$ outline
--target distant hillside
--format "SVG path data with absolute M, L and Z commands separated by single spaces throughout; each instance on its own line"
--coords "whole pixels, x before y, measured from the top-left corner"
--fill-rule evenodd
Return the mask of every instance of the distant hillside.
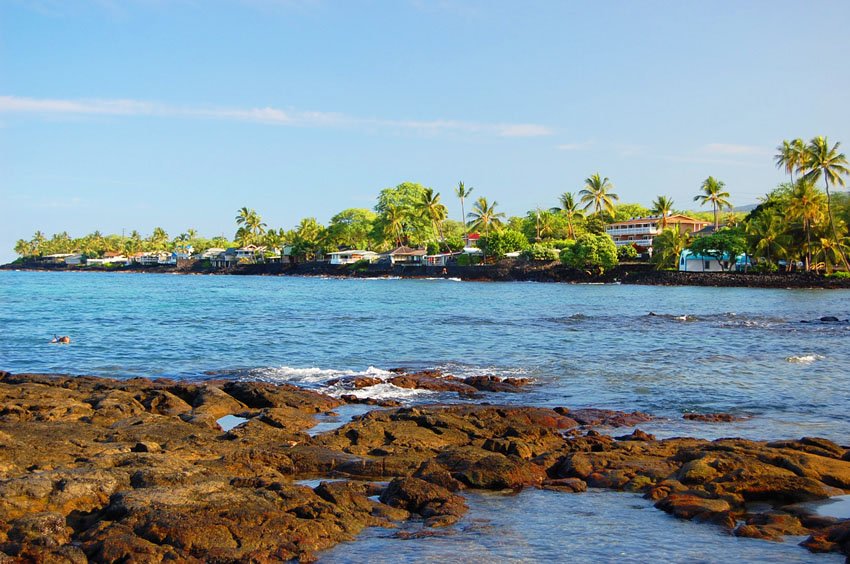
M 759 204 L 748 204 L 750 205 L 738 206 L 733 208 L 732 211 L 735 212 L 748 213 L 756 208 Z

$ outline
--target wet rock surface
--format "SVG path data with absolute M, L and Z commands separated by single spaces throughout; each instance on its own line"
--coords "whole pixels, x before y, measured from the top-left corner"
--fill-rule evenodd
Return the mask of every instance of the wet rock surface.
M 314 415 L 330 412 L 343 401 L 296 387 L 247 382 L 180 383 L 162 379 L 109 380 L 98 378 L 0 373 L 0 560 L 31 561 L 258 562 L 314 558 L 317 552 L 354 537 L 366 526 L 396 527 L 399 521 L 413 520 L 425 528 L 418 535 L 454 524 L 467 511 L 462 490 L 473 488 L 501 490 L 537 487 L 578 495 L 589 487 L 641 492 L 666 513 L 726 528 L 739 536 L 779 541 L 784 535 L 808 535 L 803 545 L 811 550 L 850 553 L 849 522 L 815 515 L 804 503 L 850 492 L 850 458 L 847 447 L 819 438 L 766 442 L 737 439 L 704 440 L 685 438 L 659 440 L 637 428 L 613 438 L 596 430 L 634 426 L 650 419 L 649 415 L 602 410 L 462 404 L 375 409 L 332 431 L 311 437 L 306 431 L 318 422 Z M 448 380 L 452 390 L 503 391 L 495 388 L 524 385 L 486 377 L 476 380 Z M 419 386 L 447 379 L 433 374 L 395 375 Z M 248 420 L 225 433 L 215 421 L 225 414 Z M 299 478 L 326 478 L 314 489 L 298 483 Z

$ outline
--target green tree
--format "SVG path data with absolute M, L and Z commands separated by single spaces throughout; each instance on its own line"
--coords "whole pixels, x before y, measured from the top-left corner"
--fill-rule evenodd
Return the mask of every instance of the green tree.
M 810 270 L 812 262 L 812 227 L 823 222 L 826 210 L 826 197 L 814 184 L 804 179 L 799 179 L 795 185 L 793 190 L 789 196 L 784 215 L 791 221 L 797 221 L 801 223 L 805 238 L 804 252 L 805 256 L 805 269 Z
M 710 176 L 701 184 L 701 189 L 703 193 L 694 197 L 694 201 L 697 201 L 704 205 L 710 202 L 713 208 L 715 230 L 719 228 L 718 211 L 724 207 L 732 208 L 729 200 L 730 194 L 724 191 L 725 183 Z
M 667 218 L 672 212 L 674 203 L 672 198 L 663 195 L 659 195 L 652 203 L 651 213 L 661 216 L 661 225 L 660 225 L 662 232 L 667 226 Z
M 496 209 L 498 202 L 494 201 L 490 204 L 485 197 L 479 197 L 473 206 L 473 209 L 467 216 L 469 220 L 468 224 L 471 229 L 477 231 L 484 231 L 485 235 L 489 234 L 491 225 L 497 229 L 501 226 L 502 220 L 506 215 L 501 212 L 497 212 Z
M 802 165 L 805 179 L 814 183 L 823 177 L 825 185 L 827 198 L 827 211 L 835 249 L 839 255 L 846 271 L 850 271 L 850 266 L 841 244 L 836 227 L 831 205 L 830 184 L 845 186 L 844 176 L 850 174 L 850 170 L 846 156 L 838 151 L 841 142 L 835 143 L 831 148 L 826 137 L 818 136 L 811 140 L 806 147 Z
M 806 149 L 802 139 L 797 138 L 791 141 L 785 140 L 776 148 L 777 154 L 773 157 L 777 168 L 783 169 L 790 175 L 792 184 L 794 183 L 794 173 L 800 169 L 804 162 Z
M 435 235 L 439 236 L 439 240 L 445 245 L 445 238 L 443 234 L 442 225 L 448 214 L 447 208 L 440 201 L 440 194 L 435 192 L 430 188 L 426 188 L 422 194 L 422 197 L 419 203 L 419 208 L 424 216 L 429 219 L 435 232 Z
M 472 187 L 466 187 L 462 181 L 460 181 L 457 188 L 455 190 L 455 195 L 459 198 L 461 206 L 462 212 L 462 223 L 466 226 L 465 219 L 466 221 L 466 216 L 464 204 L 466 198 L 470 197 L 471 194 L 474 188 Z M 466 244 L 466 233 L 464 233 L 464 241 Z
M 731 229 L 725 228 L 712 234 L 694 239 L 689 246 L 689 250 L 695 254 L 715 258 L 720 263 L 723 270 L 729 270 L 735 265 L 737 257 L 745 253 L 747 247 L 745 238 L 742 232 L 737 229 Z
M 675 224 L 673 227 L 669 227 L 663 231 L 653 239 L 652 256 L 651 258 L 657 269 L 665 269 L 676 268 L 681 254 L 691 243 L 692 237 L 690 233 L 681 229 L 679 224 Z
M 788 248 L 789 238 L 784 219 L 775 213 L 762 214 L 747 224 L 746 231 L 749 241 L 750 247 L 753 251 L 753 255 L 763 258 L 770 264 L 775 264 L 779 258 L 788 255 Z
M 376 232 L 391 233 L 396 230 L 387 227 L 386 223 L 390 222 L 389 213 L 394 215 L 394 222 L 398 223 L 399 228 L 401 234 L 398 238 L 406 244 L 419 244 L 428 241 L 431 228 L 431 220 L 421 213 L 420 203 L 422 202 L 426 188 L 418 183 L 405 182 L 393 188 L 385 188 L 379 194 L 375 210 L 379 216 L 378 220 L 380 224 Z
M 569 267 L 591 273 L 595 272 L 601 275 L 604 271 L 614 267 L 618 264 L 616 245 L 611 237 L 607 235 L 598 235 L 590 233 L 586 233 L 578 236 L 575 242 L 562 250 L 560 256 L 561 262 Z
M 615 187 L 606 176 L 603 180 L 598 172 L 585 179 L 585 187 L 579 193 L 581 203 L 585 204 L 584 209 L 587 210 L 593 207 L 595 215 L 605 212 L 613 215 L 614 209 L 614 202 L 619 200 L 618 195 L 610 191 Z
M 377 215 L 368 209 L 358 208 L 351 208 L 341 211 L 332 217 L 327 229 L 327 239 L 332 246 L 369 250 L 371 246 L 371 235 Z
M 166 231 L 160 227 L 155 227 L 151 235 L 147 240 L 148 246 L 151 251 L 161 251 L 166 250 L 169 241 L 169 237 Z
M 579 203 L 576 202 L 574 194 L 570 192 L 563 192 L 559 198 L 559 206 L 554 207 L 549 211 L 562 214 L 566 217 L 568 228 L 568 239 L 575 239 L 576 235 L 574 225 L 575 219 L 583 216 L 583 210 L 579 208 Z
M 34 254 L 31 242 L 24 239 L 19 239 L 16 243 L 14 248 L 14 252 L 21 257 L 25 258 L 33 256 Z
M 265 232 L 267 226 L 262 220 L 260 215 L 254 210 L 244 207 L 239 210 L 235 219 L 238 227 L 244 229 L 241 234 L 242 236 L 237 235 L 237 240 L 249 240 L 249 244 L 255 244 L 259 242 L 261 237 Z
M 482 237 L 479 241 L 479 246 L 485 254 L 494 260 L 498 260 L 504 257 L 508 253 L 524 250 L 529 247 L 529 242 L 525 235 L 520 232 L 510 229 L 503 229 Z

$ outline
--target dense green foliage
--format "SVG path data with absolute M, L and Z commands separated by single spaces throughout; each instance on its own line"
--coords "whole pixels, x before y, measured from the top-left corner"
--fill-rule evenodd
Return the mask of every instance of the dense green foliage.
M 18 240 L 14 250 L 21 258 L 63 253 L 79 253 L 96 258 L 108 253 L 132 254 L 150 251 L 197 253 L 209 249 L 253 245 L 264 247 L 265 256 L 273 256 L 286 248 L 296 260 L 310 260 L 340 249 L 361 249 L 382 252 L 401 245 L 428 249 L 429 254 L 462 250 L 468 233 L 478 232 L 487 260 L 495 260 L 512 251 L 523 251 L 528 260 L 547 260 L 557 248 L 571 263 L 584 265 L 586 255 L 593 269 L 597 260 L 606 269 L 604 253 L 588 241 L 603 241 L 607 223 L 653 214 L 659 216 L 662 232 L 654 238 L 652 260 L 660 268 L 675 268 L 682 249 L 689 248 L 715 252 L 747 253 L 760 271 L 797 267 L 830 273 L 836 268 L 850 269 L 846 262 L 850 216 L 850 199 L 845 192 L 832 193 L 843 185 L 850 169 L 839 143 L 831 144 L 823 137 L 816 137 L 807 143 L 801 140 L 785 141 L 776 149 L 775 164 L 789 174 L 790 181 L 767 193 L 757 208 L 747 215 L 724 211 L 732 205 L 724 183 L 710 175 L 700 185 L 694 200 L 709 207 L 710 211 L 676 211 L 671 197 L 657 196 L 649 209 L 637 203 L 620 202 L 610 179 L 597 173 L 587 177 L 579 192 L 562 192 L 553 207 L 531 209 L 524 215 L 509 217 L 499 209 L 499 204 L 481 195 L 472 201 L 473 188 L 461 182 L 452 191 L 460 204 L 463 221 L 448 219 L 448 211 L 438 191 L 409 181 L 380 191 L 373 209 L 351 208 L 338 212 L 325 226 L 313 217 L 304 218 L 292 229 L 270 227 L 254 209 L 244 207 L 236 211 L 233 241 L 224 237 L 203 238 L 193 228 L 172 237 L 160 227 L 144 237 L 136 231 L 123 235 L 105 235 L 98 231 L 75 239 L 63 231 L 49 237 L 39 231 L 28 240 Z M 679 212 L 716 224 L 717 234 L 703 241 L 668 224 L 666 217 Z M 635 259 L 633 247 L 624 246 L 614 253 L 622 260 Z M 581 239 L 583 246 L 573 247 Z
M 498 260 L 504 257 L 507 253 L 519 251 L 522 251 L 529 246 L 528 240 L 525 235 L 517 231 L 509 229 L 504 229 L 499 231 L 495 231 L 489 235 L 480 237 L 479 246 L 487 257 L 494 260 Z
M 590 272 L 596 272 L 600 274 L 618 264 L 616 245 L 609 235 L 598 235 L 590 233 L 585 233 L 577 238 L 574 242 L 563 249 L 560 254 L 560 261 L 569 267 Z
M 734 267 L 736 258 L 745 253 L 747 249 L 746 239 L 740 229 L 734 228 L 726 228 L 709 235 L 697 238 L 692 241 L 688 248 L 693 253 L 718 260 L 724 270 L 729 270 Z
M 527 260 L 532 261 L 554 261 L 559 259 L 559 250 L 552 246 L 541 243 L 534 243 L 522 251 L 521 256 Z

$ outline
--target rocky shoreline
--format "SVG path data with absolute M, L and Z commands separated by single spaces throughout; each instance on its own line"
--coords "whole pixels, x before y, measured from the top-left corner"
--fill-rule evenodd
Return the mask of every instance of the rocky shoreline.
M 850 279 L 834 278 L 811 272 L 772 273 L 696 272 L 657 271 L 649 263 L 624 263 L 600 275 L 570 269 L 556 262 L 540 263 L 509 259 L 494 265 L 480 266 L 462 266 L 452 265 L 445 267 L 371 265 L 357 269 L 351 265 L 332 265 L 326 262 L 248 264 L 222 269 L 205 266 L 198 261 L 187 261 L 177 266 L 153 266 L 133 265 L 117 267 L 85 267 L 54 265 L 41 265 L 34 263 L 1 265 L 0 270 L 161 273 L 181 274 L 300 276 L 355 278 L 388 277 L 413 278 L 452 278 L 466 281 L 592 283 L 614 283 L 661 286 L 698 286 L 797 289 L 850 289 Z
M 353 538 L 366 527 L 396 528 L 402 522 L 417 521 L 424 530 L 452 526 L 467 510 L 463 490 L 541 488 L 578 495 L 589 487 L 640 492 L 669 514 L 721 527 L 735 535 L 779 541 L 785 535 L 809 535 L 802 545 L 815 552 L 835 551 L 850 556 L 850 522 L 818 515 L 801 503 L 850 492 L 850 447 L 815 438 L 770 442 L 735 439 L 706 440 L 687 438 L 658 440 L 636 428 L 612 438 L 599 428 L 633 427 L 652 418 L 647 414 L 588 409 L 512 407 L 479 403 L 377 408 L 331 431 L 310 435 L 318 416 L 343 406 L 344 400 L 293 386 L 226 380 L 193 383 L 139 378 L 124 379 L 0 373 L 0 561 L 84 562 L 88 561 L 265 562 L 294 559 L 310 562 L 320 551 Z M 398 374 L 398 385 L 443 387 L 462 396 L 497 401 L 500 393 L 511 393 L 528 383 L 483 377 L 459 380 L 438 373 Z M 225 432 L 216 421 L 229 414 L 248 421 Z M 363 380 L 345 383 L 355 390 L 375 384 Z M 307 478 L 326 479 L 314 488 L 298 482 Z M 705 421 L 725 421 L 723 414 L 705 414 Z

